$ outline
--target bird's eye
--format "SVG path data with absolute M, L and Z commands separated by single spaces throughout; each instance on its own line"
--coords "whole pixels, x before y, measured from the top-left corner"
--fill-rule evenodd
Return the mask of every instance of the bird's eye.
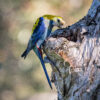
M 57 20 L 58 24 L 60 21 L 58 18 Z

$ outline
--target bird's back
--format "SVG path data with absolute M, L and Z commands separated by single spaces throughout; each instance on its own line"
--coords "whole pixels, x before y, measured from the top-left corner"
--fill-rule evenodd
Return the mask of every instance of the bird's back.
M 38 46 L 40 47 L 40 46 L 49 35 L 49 33 L 50 33 L 52 28 L 48 26 L 50 25 L 50 20 L 43 18 L 45 17 L 40 17 L 40 19 L 39 17 L 33 27 L 32 32 L 32 36 L 31 37 L 32 39 L 32 43 L 37 43 Z
M 41 17 L 39 18 L 38 18 L 33 26 L 32 30 L 32 34 L 37 33 L 37 30 L 38 32 L 41 25 L 43 26 L 41 27 L 45 26 L 41 23 L 43 23 L 43 18 Z

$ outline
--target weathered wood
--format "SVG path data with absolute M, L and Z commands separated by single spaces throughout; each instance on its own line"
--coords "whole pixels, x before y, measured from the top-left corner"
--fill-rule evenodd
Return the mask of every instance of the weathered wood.
M 71 26 L 67 27 L 63 29 L 56 30 L 53 34 L 46 42 L 44 47 L 44 51 L 46 54 L 51 63 L 53 71 L 52 72 L 52 80 L 54 83 L 58 92 L 58 100 L 100 100 L 100 0 L 93 0 L 93 2 L 86 16 L 76 23 Z

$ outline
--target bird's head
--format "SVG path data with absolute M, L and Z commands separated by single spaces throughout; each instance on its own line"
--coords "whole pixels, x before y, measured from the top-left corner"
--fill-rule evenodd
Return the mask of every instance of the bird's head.
M 54 21 L 53 22 L 53 26 L 58 26 L 56 27 L 62 28 L 65 23 L 63 19 L 62 18 L 62 17 L 51 15 L 44 15 L 43 18 L 50 20 Z

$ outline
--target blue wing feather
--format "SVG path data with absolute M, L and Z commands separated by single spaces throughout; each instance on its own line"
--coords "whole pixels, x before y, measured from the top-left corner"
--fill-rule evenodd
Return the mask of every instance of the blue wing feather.
M 43 21 L 43 19 L 38 25 L 34 31 L 31 37 L 33 47 L 32 45 L 33 48 L 34 46 L 38 41 L 39 40 L 40 40 L 42 35 L 44 34 L 45 30 L 45 25 Z
M 42 35 L 44 34 L 45 30 L 45 25 L 43 19 L 43 17 L 40 17 L 39 22 L 32 34 L 32 35 L 29 41 L 26 49 L 21 56 L 22 57 L 26 58 L 26 57 L 28 54 L 32 49 L 33 47 L 34 49 L 34 47 L 38 41 L 39 40 L 40 40 Z
M 39 51 L 37 47 L 36 47 L 33 49 L 39 58 L 41 63 L 46 76 L 48 82 L 51 89 L 52 89 L 52 87 L 51 82 L 46 69 L 43 59 L 40 52 Z

